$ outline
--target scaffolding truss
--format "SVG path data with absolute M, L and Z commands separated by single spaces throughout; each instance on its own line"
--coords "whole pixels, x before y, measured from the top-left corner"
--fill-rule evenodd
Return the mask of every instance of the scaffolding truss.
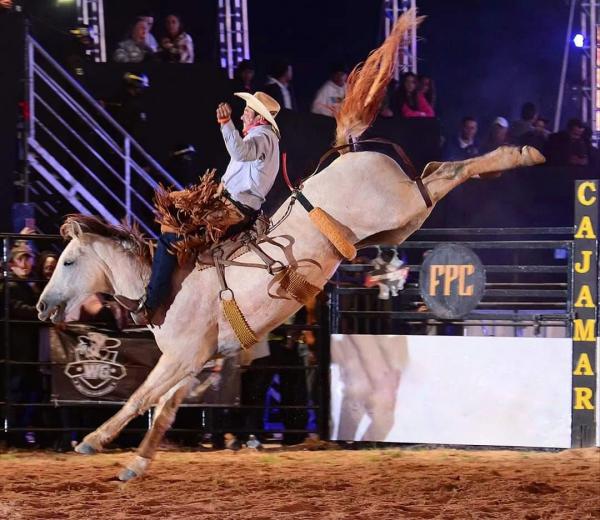
M 414 13 L 413 26 L 409 35 L 400 49 L 400 65 L 395 72 L 395 79 L 398 80 L 401 72 L 408 72 L 417 73 L 417 42 L 416 19 L 416 0 L 384 0 L 384 36 L 388 37 L 397 20 L 403 13 L 412 8 Z
M 229 78 L 233 78 L 234 72 L 236 67 L 240 61 L 250 58 L 247 0 L 219 0 L 218 13 L 219 36 L 220 50 L 220 61 L 221 67 L 227 71 Z
M 104 11 L 103 0 L 77 0 L 77 4 L 78 22 L 82 28 L 86 28 L 88 33 L 88 37 L 91 42 L 86 48 L 85 53 L 92 61 L 99 62 L 107 62 L 105 34 Z

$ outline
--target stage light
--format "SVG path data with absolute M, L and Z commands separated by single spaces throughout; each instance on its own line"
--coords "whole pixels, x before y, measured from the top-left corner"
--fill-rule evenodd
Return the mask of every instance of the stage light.
M 584 37 L 583 35 L 578 33 L 573 38 L 573 42 L 576 47 L 581 48 L 584 46 Z

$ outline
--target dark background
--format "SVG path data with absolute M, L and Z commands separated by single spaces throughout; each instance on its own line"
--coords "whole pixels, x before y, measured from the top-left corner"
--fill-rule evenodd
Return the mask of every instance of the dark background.
M 419 13 L 427 17 L 419 31 L 419 72 L 433 76 L 438 94 L 438 112 L 450 127 L 464 114 L 479 116 L 484 124 L 499 115 L 512 119 L 517 117 L 522 103 L 531 100 L 539 106 L 542 114 L 552 119 L 557 96 L 568 13 L 568 1 L 562 0 L 418 0 Z M 307 110 L 315 92 L 325 80 L 331 63 L 343 62 L 351 67 L 365 58 L 368 52 L 380 44 L 383 32 L 383 2 L 379 0 L 305 0 L 295 3 L 278 0 L 248 0 L 251 56 L 257 67 L 259 85 L 274 58 L 287 57 L 293 65 L 295 89 L 302 109 Z M 126 37 L 136 15 L 144 11 L 155 13 L 154 36 L 161 37 L 164 17 L 171 12 L 180 14 L 188 31 L 194 39 L 197 61 L 218 63 L 217 0 L 189 1 L 185 0 L 105 0 L 106 35 L 109 57 L 119 41 Z M 29 3 L 32 16 L 34 33 L 44 40 L 44 44 L 57 54 L 64 48 L 67 28 L 75 24 L 74 6 L 56 4 L 56 0 L 34 0 Z M 572 58 L 572 69 L 575 73 L 579 62 Z M 572 49 L 574 59 L 580 51 Z
M 568 12 L 567 0 L 418 0 L 420 13 L 427 16 L 419 32 L 419 72 L 433 76 L 437 89 L 437 111 L 444 134 L 454 133 L 459 120 L 465 113 L 479 117 L 481 137 L 494 117 L 501 115 L 515 120 L 523 101 L 531 100 L 539 106 L 541 114 L 552 120 L 557 93 Z M 269 63 L 276 57 L 287 56 L 294 66 L 295 91 L 302 110 L 307 110 L 315 91 L 325 81 L 330 63 L 342 61 L 351 66 L 361 60 L 382 41 L 383 14 L 381 1 L 306 0 L 296 3 L 273 0 L 249 0 L 251 54 L 258 71 L 257 86 L 261 84 Z M 217 1 L 153 0 L 105 0 L 107 38 L 109 57 L 119 40 L 125 37 L 134 17 L 143 10 L 151 10 L 156 16 L 154 34 L 159 39 L 164 16 L 171 12 L 180 13 L 195 43 L 198 64 L 196 71 L 206 71 L 204 83 L 196 78 L 181 87 L 182 99 L 178 101 L 176 120 L 183 122 L 163 131 L 182 142 L 188 133 L 192 142 L 212 121 L 208 105 L 216 101 L 215 93 L 223 79 L 216 71 L 218 45 L 217 30 Z M 22 91 L 20 25 L 22 17 L 14 13 L 1 13 L 0 18 L 0 152 L 1 176 L 7 188 L 13 184 L 16 165 L 15 145 L 16 105 Z M 53 55 L 62 61 L 73 46 L 67 29 L 76 25 L 74 5 L 57 5 L 55 0 L 32 0 L 27 3 L 33 33 Z M 8 229 L 6 218 L 12 191 L 5 188 L 0 195 L 0 229 Z M 210 165 L 222 167 L 215 148 L 218 134 L 211 134 L 204 146 Z M 567 87 L 564 119 L 578 114 Z M 107 95 L 111 81 L 119 80 L 116 76 L 107 78 L 97 95 Z M 163 112 L 168 109 L 153 100 L 153 110 Z M 576 81 L 578 61 L 572 58 L 571 68 Z M 170 81 L 167 74 L 154 82 Z M 199 108 L 185 110 L 186 102 Z M 172 79 L 182 81 L 179 71 Z

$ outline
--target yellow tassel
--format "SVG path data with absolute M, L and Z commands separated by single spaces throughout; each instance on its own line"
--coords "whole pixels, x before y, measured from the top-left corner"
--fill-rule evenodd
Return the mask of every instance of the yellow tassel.
M 294 267 L 288 266 L 283 272 L 283 274 L 279 280 L 280 287 L 298 302 L 306 305 L 310 301 L 314 299 L 321 291 L 321 289 L 309 283 L 303 275 L 297 272 L 297 271 Z
M 319 207 L 315 207 L 309 213 L 310 219 L 320 232 L 323 233 L 343 257 L 349 260 L 356 258 L 356 248 L 345 237 L 343 232 L 338 225 L 332 218 L 332 217 Z
M 254 332 L 250 327 L 247 321 L 233 298 L 229 300 L 223 299 L 222 300 L 223 311 L 242 347 L 245 350 L 249 348 L 258 341 Z

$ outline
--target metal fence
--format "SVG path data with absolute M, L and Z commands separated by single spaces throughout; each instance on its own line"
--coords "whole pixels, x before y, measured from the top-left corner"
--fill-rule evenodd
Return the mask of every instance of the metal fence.
M 269 380 L 266 400 L 257 404 L 219 405 L 183 404 L 170 435 L 195 444 L 207 434 L 218 440 L 225 433 L 262 435 L 267 438 L 284 440 L 291 436 L 298 440 L 313 432 L 325 439 L 328 434 L 328 383 L 329 361 L 327 319 L 323 324 L 292 323 L 283 325 L 273 332 L 270 361 L 239 366 L 240 371 L 250 374 L 266 373 Z M 35 443 L 48 447 L 59 444 L 62 449 L 69 449 L 69 440 L 80 440 L 85 433 L 92 431 L 115 412 L 124 403 L 99 399 L 57 400 L 50 388 L 50 369 L 57 364 L 49 360 L 40 360 L 36 343 L 33 356 L 31 344 L 28 359 L 16 355 L 28 339 L 39 338 L 39 331 L 52 326 L 39 322 L 33 308 L 24 309 L 29 315 L 15 315 L 11 302 L 12 294 L 18 291 L 18 284 L 44 284 L 45 279 L 32 276 L 23 280 L 14 275 L 9 266 L 11 248 L 17 240 L 27 240 L 44 248 L 59 251 L 61 244 L 57 235 L 30 235 L 0 234 L 2 242 L 2 269 L 0 278 L 2 305 L 0 325 L 2 329 L 2 349 L 0 353 L 0 403 L 3 437 L 9 445 L 24 445 L 35 436 Z M 118 440 L 123 445 L 136 445 L 152 424 L 153 409 L 131 422 Z M 283 385 L 300 387 L 299 397 L 290 404 L 278 396 Z M 314 359 L 308 362 L 307 348 L 298 336 L 309 330 L 315 337 Z M 263 428 L 248 428 L 246 415 L 261 411 Z M 108 324 L 94 323 L 94 330 L 101 330 Z
M 377 289 L 363 287 L 363 275 L 373 268 L 368 257 L 363 258 L 362 263 L 342 264 L 328 287 L 319 308 L 322 317 L 317 325 L 295 324 L 285 325 L 275 332 L 286 342 L 299 331 L 312 331 L 316 336 L 316 363 L 308 363 L 298 355 L 291 364 L 277 362 L 278 356 L 271 356 L 276 364 L 255 364 L 241 368 L 248 372 L 267 371 L 270 376 L 302 373 L 313 376 L 312 397 L 305 397 L 303 402 L 290 404 L 275 402 L 268 397 L 266 402 L 250 405 L 228 406 L 184 405 L 172 431 L 175 436 L 211 434 L 215 437 L 223 433 L 304 435 L 315 431 L 325 440 L 329 434 L 329 333 L 395 334 L 464 334 L 468 327 L 500 324 L 517 329 L 527 328 L 537 335 L 554 327 L 561 327 L 570 335 L 573 318 L 573 227 L 556 228 L 470 229 L 433 229 L 417 231 L 411 239 L 400 246 L 379 246 L 384 253 L 396 250 L 404 259 L 411 272 L 406 286 L 396 299 L 378 300 Z M 47 392 L 36 400 L 16 400 L 10 387 L 11 376 L 23 367 L 34 367 L 42 379 L 40 370 L 52 364 L 46 361 L 14 361 L 12 354 L 16 348 L 11 332 L 16 327 L 47 327 L 33 319 L 18 319 L 10 313 L 11 288 L 7 282 L 28 283 L 41 280 L 16 281 L 8 266 L 10 248 L 15 239 L 29 239 L 37 243 L 48 242 L 56 247 L 57 236 L 24 236 L 0 234 L 3 244 L 2 270 L 3 294 L 3 310 L 2 318 L 4 351 L 0 361 L 4 380 L 2 402 L 4 435 L 9 441 L 30 431 L 55 435 L 61 432 L 87 432 L 98 426 L 99 422 L 115 412 L 120 403 L 97 400 L 85 400 L 60 404 Z M 461 320 L 441 320 L 423 306 L 418 286 L 418 276 L 424 252 L 450 240 L 465 245 L 478 252 L 488 276 L 483 298 L 479 306 Z M 15 409 L 44 409 L 45 417 L 52 417 L 48 424 L 23 426 L 14 421 Z M 152 409 L 134 422 L 124 431 L 125 444 L 131 434 L 138 435 L 130 444 L 135 444 L 152 423 Z M 244 414 L 267 409 L 262 429 L 246 428 Z M 304 417 L 312 415 L 312 421 L 304 421 L 302 427 L 287 427 L 285 418 L 296 412 Z M 56 424 L 65 412 L 77 425 Z M 308 393 L 305 378 L 296 378 Z M 85 417 L 89 409 L 98 410 L 92 417 Z M 287 348 L 274 342 L 274 348 Z M 298 343 L 293 341 L 293 348 L 298 350 Z M 276 391 L 271 385 L 270 396 Z

